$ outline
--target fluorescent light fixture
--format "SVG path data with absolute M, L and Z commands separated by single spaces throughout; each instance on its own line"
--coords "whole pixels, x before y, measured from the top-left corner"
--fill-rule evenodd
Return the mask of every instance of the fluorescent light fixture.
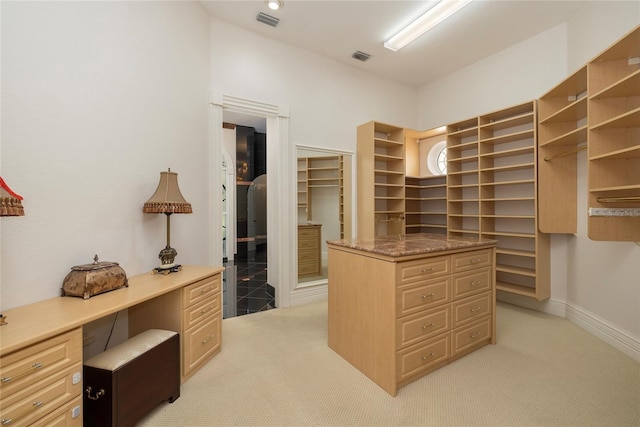
M 384 43 L 384 47 L 393 51 L 397 51 L 415 40 L 461 9 L 473 0 L 442 0 L 427 11 L 421 16 L 399 32 L 393 36 Z

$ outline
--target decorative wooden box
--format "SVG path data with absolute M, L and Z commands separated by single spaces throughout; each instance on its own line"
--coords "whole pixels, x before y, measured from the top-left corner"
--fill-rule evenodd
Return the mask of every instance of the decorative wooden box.
M 125 271 L 115 262 L 98 262 L 98 256 L 94 255 L 94 263 L 82 265 L 72 267 L 70 273 L 65 277 L 62 289 L 62 296 L 75 296 L 87 299 L 95 295 L 128 286 L 128 282 Z

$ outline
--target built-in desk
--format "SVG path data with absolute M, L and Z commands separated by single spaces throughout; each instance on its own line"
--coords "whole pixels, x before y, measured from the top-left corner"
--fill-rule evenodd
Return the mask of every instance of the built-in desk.
M 128 308 L 130 337 L 148 328 L 160 328 L 180 332 L 181 364 L 181 377 L 182 383 L 221 349 L 222 296 L 221 283 L 222 267 L 184 266 L 182 271 L 167 275 L 146 273 L 128 278 L 130 286 L 85 299 L 74 297 L 57 297 L 5 311 L 8 323 L 0 328 L 0 419 L 10 420 L 9 425 L 49 425 L 56 422 L 67 426 L 82 425 L 82 327 L 87 323 Z
M 418 378 L 489 343 L 495 343 L 495 241 L 469 238 L 450 238 L 436 234 L 411 234 L 399 236 L 386 236 L 373 239 L 360 239 L 329 241 L 328 302 L 328 345 L 390 394 L 395 396 L 399 388 Z

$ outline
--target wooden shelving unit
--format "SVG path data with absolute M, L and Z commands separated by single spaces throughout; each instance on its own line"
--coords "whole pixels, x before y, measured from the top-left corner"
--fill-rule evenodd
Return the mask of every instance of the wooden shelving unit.
M 357 156 L 358 180 L 357 187 L 358 225 L 357 234 L 359 238 L 373 238 L 377 236 L 404 234 L 405 222 L 404 212 L 405 206 L 405 193 L 404 180 L 405 172 L 404 149 L 404 129 L 377 122 L 369 122 L 358 127 Z
M 428 233 L 447 234 L 447 181 L 446 176 L 424 177 L 423 178 L 406 176 L 405 181 L 405 203 L 406 233 Z
M 306 218 L 307 221 L 313 221 L 312 194 L 315 190 L 326 188 L 339 188 L 341 184 L 341 156 L 322 156 L 320 157 L 298 157 L 298 213 L 300 218 Z
M 538 230 L 536 150 L 537 133 L 536 101 L 532 101 L 447 126 L 447 213 L 448 235 L 497 239 L 497 289 L 528 296 L 541 300 L 550 298 L 549 237 Z
M 308 220 L 309 206 L 308 181 L 307 166 L 308 158 L 297 158 L 297 212 L 299 220 L 305 219 Z
M 539 227 L 543 233 L 577 233 L 577 152 L 587 148 L 587 69 L 585 65 L 540 98 L 538 102 L 538 169 L 539 189 L 538 193 Z
M 447 126 L 447 213 L 448 235 L 453 236 L 468 236 L 479 237 L 480 227 L 480 201 L 478 143 L 479 138 L 478 119 L 474 118 L 452 124 Z
M 588 139 L 589 237 L 594 240 L 629 241 L 640 241 L 640 27 L 637 27 L 587 64 L 588 74 Z

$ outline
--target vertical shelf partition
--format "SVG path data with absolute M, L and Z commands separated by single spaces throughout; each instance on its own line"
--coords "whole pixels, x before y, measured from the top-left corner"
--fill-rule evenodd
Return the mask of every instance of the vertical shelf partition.
M 404 129 L 376 122 L 369 122 L 358 127 L 358 154 L 357 158 L 358 170 L 358 238 L 373 238 L 377 236 L 404 234 L 405 223 L 404 214 L 405 205 L 404 184 L 405 169 L 404 156 Z
M 589 237 L 594 240 L 633 241 L 640 241 L 640 27 L 637 27 L 593 60 L 587 64 L 588 70 L 588 137 Z
M 479 215 L 479 175 L 478 142 L 478 121 L 476 118 L 452 124 L 447 126 L 447 212 L 448 236 L 468 236 L 479 237 L 480 224 Z

